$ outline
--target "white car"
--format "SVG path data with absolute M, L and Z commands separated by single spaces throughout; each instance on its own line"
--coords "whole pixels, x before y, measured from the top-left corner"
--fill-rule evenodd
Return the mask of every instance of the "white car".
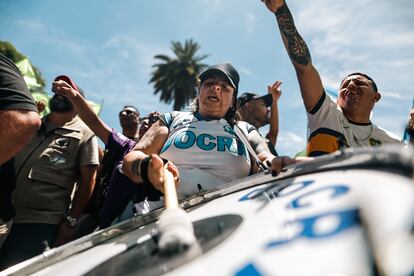
M 414 275 L 414 152 L 412 148 L 396 146 L 379 148 L 348 150 L 321 157 L 309 162 L 290 166 L 276 177 L 263 173 L 251 176 L 231 183 L 219 189 L 197 195 L 181 203 L 193 222 L 197 243 L 190 248 L 173 254 L 161 254 L 158 248 L 157 218 L 162 210 L 157 210 L 143 216 L 136 217 L 54 249 L 7 269 L 0 274 L 35 275 L 197 275 L 400 275 Z

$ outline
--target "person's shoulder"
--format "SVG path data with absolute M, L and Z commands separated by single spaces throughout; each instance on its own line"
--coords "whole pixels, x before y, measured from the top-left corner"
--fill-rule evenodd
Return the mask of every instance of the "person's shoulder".
M 174 121 L 181 120 L 185 118 L 189 118 L 194 116 L 191 112 L 179 111 L 171 111 L 173 112 L 168 112 L 160 115 L 159 118 L 168 128 L 171 126 Z
M 372 122 L 374 130 L 374 135 L 376 136 L 385 142 L 392 143 L 401 143 L 402 141 L 401 137 L 400 137 L 392 132 L 385 129 L 373 123 Z
M 325 110 L 334 110 L 336 109 L 337 111 L 342 113 L 342 111 L 336 102 L 331 97 L 328 93 L 324 91 L 321 95 L 319 99 L 315 105 L 306 112 L 311 115 L 316 115 L 316 114 L 324 111 Z
M 238 121 L 237 124 L 238 127 L 247 134 L 251 133 L 253 131 L 257 131 L 258 133 L 258 129 L 249 123 L 245 121 Z
M 71 130 L 80 132 L 84 135 L 82 136 L 91 136 L 95 135 L 93 131 L 81 120 L 79 116 L 75 116 L 73 119 L 66 124 L 65 123 L 65 128 L 71 129 Z
M 115 143 L 121 145 L 127 144 L 132 146 L 131 147 L 136 146 L 134 145 L 138 142 L 134 140 L 127 137 L 123 134 L 112 128 L 111 134 L 109 136 L 108 144 Z
M 177 117 L 184 116 L 186 116 L 192 113 L 188 112 L 180 111 L 173 111 L 171 112 L 167 112 L 160 115 L 158 116 L 161 118 L 173 119 Z

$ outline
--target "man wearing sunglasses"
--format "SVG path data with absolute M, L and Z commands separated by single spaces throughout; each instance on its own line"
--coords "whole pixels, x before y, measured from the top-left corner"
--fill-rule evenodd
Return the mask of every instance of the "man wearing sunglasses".
M 125 105 L 119 114 L 119 118 L 120 124 L 122 128 L 122 134 L 138 143 L 139 137 L 139 132 L 138 125 L 140 121 L 140 114 L 137 108 L 133 107 L 135 106 Z

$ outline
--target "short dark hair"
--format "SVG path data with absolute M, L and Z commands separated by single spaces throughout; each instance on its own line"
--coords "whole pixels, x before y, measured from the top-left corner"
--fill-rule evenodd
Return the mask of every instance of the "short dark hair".
M 140 116 L 140 113 L 137 108 L 131 105 L 126 105 L 122 108 L 121 112 L 124 110 L 129 108 L 134 109 L 138 116 Z
M 341 83 L 347 78 L 351 76 L 358 75 L 362 76 L 369 80 L 372 85 L 373 88 L 376 93 L 378 92 L 378 90 L 377 86 L 375 82 L 372 78 L 367 75 L 363 73 L 358 72 L 354 72 L 354 73 L 349 74 L 343 79 Z

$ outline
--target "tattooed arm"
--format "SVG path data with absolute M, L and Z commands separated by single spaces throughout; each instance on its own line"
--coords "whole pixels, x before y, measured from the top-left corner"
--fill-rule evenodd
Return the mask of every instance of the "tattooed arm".
M 291 13 L 285 1 L 283 0 L 262 0 L 270 11 L 275 14 L 279 28 L 285 47 L 294 66 L 296 71 L 305 107 L 307 110 L 311 110 L 317 102 L 323 93 L 323 86 L 318 72 L 312 64 L 311 56 L 308 47 L 297 30 Z

